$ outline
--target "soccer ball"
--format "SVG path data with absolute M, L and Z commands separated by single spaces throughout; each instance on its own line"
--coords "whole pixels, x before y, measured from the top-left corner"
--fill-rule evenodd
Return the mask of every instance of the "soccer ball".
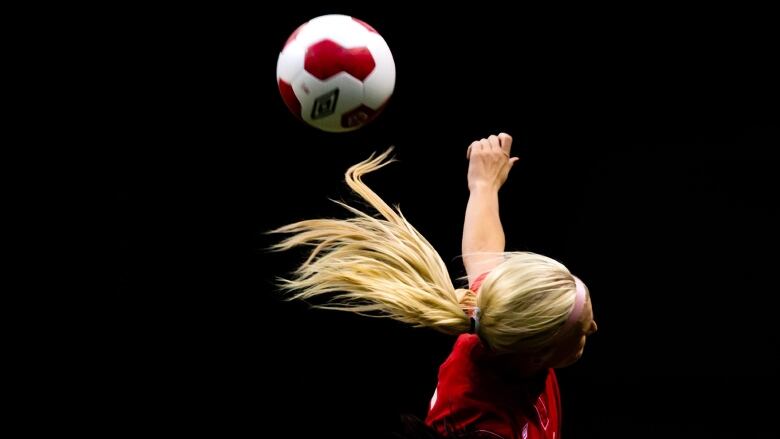
M 316 17 L 303 24 L 291 34 L 280 53 L 277 64 L 277 82 L 282 97 L 287 107 L 297 116 L 308 124 L 327 132 L 344 132 L 358 129 L 377 117 L 393 93 L 396 73 L 394 61 L 390 49 L 381 35 L 367 23 L 349 16 L 333 14 Z

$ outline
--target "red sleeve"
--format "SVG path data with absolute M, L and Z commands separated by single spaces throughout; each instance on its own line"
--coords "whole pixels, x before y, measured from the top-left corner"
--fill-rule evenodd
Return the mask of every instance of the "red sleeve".
M 484 272 L 475 279 L 470 288 L 470 290 L 476 293 L 480 287 L 485 278 L 489 273 L 490 272 Z

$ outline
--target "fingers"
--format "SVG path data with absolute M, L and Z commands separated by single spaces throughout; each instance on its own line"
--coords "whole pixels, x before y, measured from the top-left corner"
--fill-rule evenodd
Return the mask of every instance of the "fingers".
M 511 136 L 503 132 L 498 135 L 498 139 L 501 147 L 504 152 L 509 156 L 511 151 L 512 142 L 512 138 Z
M 494 146 L 490 139 L 484 139 L 484 138 L 480 140 L 481 147 L 481 151 L 488 152 L 494 149 Z
M 512 141 L 512 137 L 504 132 L 497 135 L 492 135 L 487 138 L 485 138 L 472 142 L 467 149 L 465 158 L 470 159 L 472 152 L 477 151 L 484 152 L 495 151 L 499 151 L 508 157 L 510 156 Z
M 470 159 L 471 154 L 472 150 L 479 150 L 481 149 L 481 145 L 479 141 L 475 141 L 471 143 L 467 149 L 466 158 Z
M 499 139 L 496 135 L 492 135 L 487 138 L 491 150 L 501 150 L 501 145 Z

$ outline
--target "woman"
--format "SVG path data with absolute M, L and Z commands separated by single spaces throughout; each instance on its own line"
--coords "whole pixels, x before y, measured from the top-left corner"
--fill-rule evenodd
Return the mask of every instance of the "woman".
M 526 252 L 504 252 L 505 238 L 499 215 L 498 192 L 518 158 L 510 157 L 512 138 L 503 133 L 473 142 L 467 150 L 469 199 L 466 210 L 462 240 L 463 259 L 470 288 L 456 289 L 439 254 L 409 222 L 362 182 L 361 177 L 393 161 L 387 159 L 392 149 L 353 166 L 346 173 L 346 183 L 382 216 L 378 218 L 342 203 L 354 216 L 348 219 L 319 219 L 297 222 L 272 231 L 291 235 L 274 247 L 278 251 L 301 245 L 313 246 L 309 257 L 282 286 L 292 292 L 291 299 L 330 298 L 324 308 L 388 317 L 420 327 L 427 327 L 459 336 L 448 359 L 440 366 L 439 379 L 425 423 L 443 436 L 472 432 L 488 438 L 560 438 L 560 397 L 554 369 L 575 363 L 583 353 L 586 337 L 597 331 L 587 287 L 560 263 L 545 256 Z

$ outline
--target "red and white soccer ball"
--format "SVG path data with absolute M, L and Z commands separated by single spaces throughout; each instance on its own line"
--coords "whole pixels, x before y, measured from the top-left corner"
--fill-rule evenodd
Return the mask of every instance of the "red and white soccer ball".
M 277 82 L 284 102 L 294 114 L 310 125 L 328 132 L 343 132 L 358 129 L 377 117 L 393 93 L 396 74 L 395 64 L 390 49 L 381 35 L 367 23 L 349 16 L 334 14 L 317 17 L 305 23 L 292 33 L 279 55 L 277 66 Z

